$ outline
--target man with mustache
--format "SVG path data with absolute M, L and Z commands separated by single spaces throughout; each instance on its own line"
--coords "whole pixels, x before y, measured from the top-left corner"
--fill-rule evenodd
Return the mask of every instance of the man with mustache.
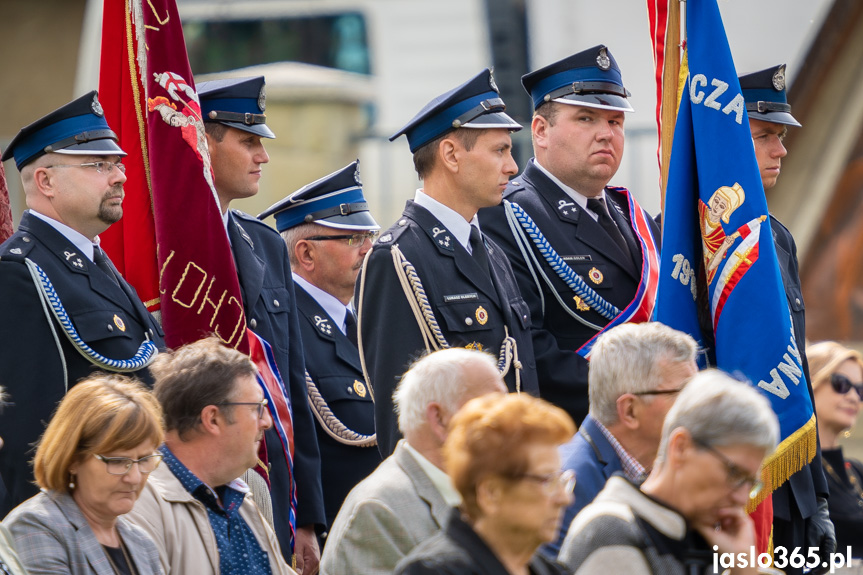
M 6 442 L 0 453 L 0 475 L 5 486 L 0 485 L 0 516 L 37 492 L 28 463 L 32 456 L 32 446 L 68 389 L 94 370 L 130 373 L 149 383 L 148 365 L 164 344 L 161 329 L 142 304 L 135 291 L 113 266 L 99 246 L 99 235 L 122 217 L 123 185 L 126 179 L 122 158 L 126 155 L 107 123 L 94 90 L 21 129 L 2 156 L 4 161 L 13 157 L 20 172 L 28 210 L 23 214 L 17 232 L 0 246 L 0 325 L 5 330 L 0 347 L 0 376 L 10 398 L 0 422 L 0 434 Z
M 533 339 L 541 397 L 565 409 L 579 425 L 588 413 L 588 364 L 584 353 L 601 332 L 621 323 L 645 321 L 651 317 L 657 280 L 659 230 L 626 189 L 607 186 L 617 171 L 624 152 L 624 113 L 632 111 L 617 63 L 606 46 L 598 45 L 523 76 L 522 84 L 531 97 L 535 110 L 531 125 L 534 153 L 523 173 L 511 181 L 504 194 L 504 205 L 479 211 L 480 224 L 508 255 L 522 294 L 530 307 Z M 554 253 L 534 241 L 544 236 Z M 533 223 L 515 217 L 529 216 Z
M 320 456 L 312 418 L 307 399 L 304 375 L 305 371 L 293 283 L 286 246 L 275 231 L 255 218 L 236 209 L 230 209 L 231 202 L 258 194 L 263 164 L 270 162 L 262 139 L 274 139 L 275 135 L 266 124 L 265 80 L 263 76 L 216 80 L 199 83 L 198 90 L 216 191 L 236 267 L 248 327 L 272 346 L 274 359 L 291 400 L 293 433 L 295 441 L 292 475 L 276 430 L 272 428 L 266 432 L 266 449 L 273 525 L 287 560 L 291 559 L 291 526 L 290 521 L 292 480 L 296 486 L 296 532 L 294 548 L 297 570 L 305 575 L 313 575 L 317 570 L 320 554 L 315 534 L 317 525 L 323 530 L 324 514 L 320 475 Z M 267 489 L 253 486 L 260 508 L 266 508 Z
M 295 285 L 309 389 L 312 408 L 317 420 L 317 438 L 321 453 L 321 475 L 327 524 L 332 525 L 337 513 L 349 491 L 381 463 L 374 433 L 374 401 L 364 383 L 357 343 L 355 310 L 351 304 L 356 277 L 380 227 L 367 209 L 359 174 L 359 160 L 347 166 L 298 190 L 260 214 L 261 219 L 274 215 L 276 226 L 287 246 Z

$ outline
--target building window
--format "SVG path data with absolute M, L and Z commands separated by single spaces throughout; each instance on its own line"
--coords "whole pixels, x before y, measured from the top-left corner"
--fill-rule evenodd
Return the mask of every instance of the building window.
M 358 12 L 315 16 L 250 20 L 213 20 L 191 19 L 184 22 L 183 27 L 191 67 L 194 74 L 204 74 L 281 61 L 295 61 L 363 74 L 371 74 L 365 19 Z

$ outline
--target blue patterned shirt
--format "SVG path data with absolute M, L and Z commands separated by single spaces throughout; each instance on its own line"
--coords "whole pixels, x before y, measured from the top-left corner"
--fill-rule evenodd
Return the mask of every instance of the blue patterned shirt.
M 215 536 L 219 553 L 220 574 L 224 575 L 271 574 L 270 562 L 267 553 L 263 550 L 249 527 L 240 515 L 240 508 L 249 489 L 243 482 L 237 480 L 213 490 L 186 468 L 164 444 L 161 448 L 164 462 L 187 491 L 205 506 L 210 524 Z

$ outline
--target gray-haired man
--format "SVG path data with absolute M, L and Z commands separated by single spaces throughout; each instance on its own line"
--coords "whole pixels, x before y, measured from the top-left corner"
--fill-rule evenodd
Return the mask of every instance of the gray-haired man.
M 505 393 L 506 388 L 493 357 L 483 352 L 453 347 L 430 354 L 416 362 L 402 379 L 394 395 L 400 431 L 404 438 L 396 446 L 394 453 L 350 492 L 332 526 L 321 564 L 321 575 L 391 575 L 397 563 L 417 545 L 445 525 L 450 509 L 462 500 L 444 472 L 441 451 L 449 420 L 467 400 L 489 393 Z

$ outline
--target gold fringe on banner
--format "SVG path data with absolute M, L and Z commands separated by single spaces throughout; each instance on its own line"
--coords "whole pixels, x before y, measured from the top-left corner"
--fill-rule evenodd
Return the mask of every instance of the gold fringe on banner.
M 763 500 L 786 481 L 795 473 L 811 462 L 817 452 L 817 431 L 815 414 L 807 423 L 780 443 L 774 453 L 767 457 L 762 468 L 762 479 L 764 487 L 756 498 L 750 500 L 746 508 L 746 513 L 752 513 Z

